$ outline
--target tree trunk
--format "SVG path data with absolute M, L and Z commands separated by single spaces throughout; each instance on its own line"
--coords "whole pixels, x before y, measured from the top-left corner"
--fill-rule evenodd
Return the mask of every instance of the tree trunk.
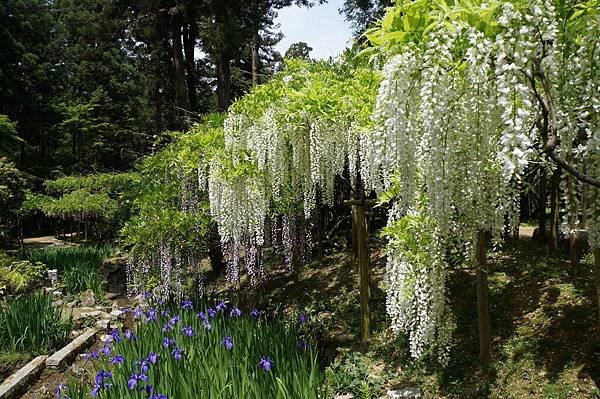
M 209 226 L 208 244 L 209 246 L 209 255 L 212 271 L 220 275 L 223 270 L 223 255 L 221 249 L 220 235 L 219 235 L 216 223 L 211 223 Z
M 255 32 L 252 41 L 251 45 L 252 55 L 252 85 L 255 86 L 259 84 L 259 57 L 260 37 L 258 33 L 259 32 Z
M 194 13 L 191 11 L 188 12 L 188 23 L 184 25 L 184 33 L 183 37 L 185 54 L 185 64 L 187 80 L 187 84 L 189 103 L 189 109 L 194 112 L 198 112 L 197 88 L 195 64 L 195 60 L 194 55 L 198 33 L 198 28 Z
M 559 216 L 560 194 L 560 184 L 561 168 L 557 167 L 552 176 L 551 183 L 551 220 L 550 233 L 549 250 L 550 254 L 555 255 L 558 251 L 559 229 Z
M 478 320 L 480 359 L 481 364 L 484 369 L 488 367 L 491 359 L 491 322 L 489 308 L 489 298 L 488 269 L 486 259 L 486 254 L 485 231 L 480 231 L 477 236 L 476 251 L 475 255 L 477 266 L 477 300 Z
M 584 183 L 582 188 L 581 203 L 581 211 L 582 213 L 580 223 L 580 229 L 586 229 L 587 227 L 588 218 L 589 198 L 589 190 L 590 186 Z M 584 160 L 583 167 L 583 173 L 587 173 L 587 165 Z
M 185 65 L 183 57 L 182 38 L 182 18 L 179 11 L 175 8 L 170 10 L 171 18 L 172 57 L 172 63 L 173 61 L 176 101 L 176 113 L 177 117 L 176 124 L 178 129 L 183 129 L 185 126 L 185 111 L 189 110 L 189 104 L 187 94 L 185 71 Z
M 353 246 L 356 248 L 359 273 L 360 299 L 361 309 L 361 344 L 364 348 L 367 346 L 370 335 L 370 318 L 371 318 L 369 305 L 371 292 L 370 289 L 370 254 L 368 240 L 368 233 L 365 213 L 365 209 L 363 205 L 352 205 L 352 217 L 353 223 L 356 227 L 356 240 Z
M 227 42 L 226 35 L 222 34 L 220 43 L 218 43 L 218 48 L 216 51 L 215 57 L 217 80 L 218 111 L 226 111 L 231 103 L 231 86 L 230 55 L 228 49 L 229 44 Z M 215 3 L 215 22 L 217 29 L 223 33 L 225 33 L 227 16 L 227 5 L 225 1 L 216 0 Z
M 596 291 L 598 310 L 598 321 L 600 325 L 600 247 L 593 250 L 594 256 L 594 283 Z
M 161 20 L 158 11 L 157 11 L 155 31 L 155 48 L 154 52 L 155 62 L 154 91 L 154 105 L 155 109 L 154 122 L 155 135 L 157 139 L 160 138 L 162 131 L 162 104 L 161 85 L 163 81 L 160 51 L 163 38 L 163 32 Z
M 539 188 L 539 204 L 538 227 L 539 236 L 538 238 L 541 244 L 545 246 L 546 240 L 546 206 L 547 196 L 546 189 L 547 175 L 546 171 L 543 166 L 540 173 Z

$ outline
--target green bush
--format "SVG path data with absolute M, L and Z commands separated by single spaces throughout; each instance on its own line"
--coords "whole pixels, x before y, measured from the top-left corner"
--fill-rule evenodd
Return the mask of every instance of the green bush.
M 19 261 L 14 259 L 0 251 L 0 297 L 9 294 L 13 294 L 21 292 L 31 287 L 31 286 L 45 277 L 46 269 L 45 265 L 40 262 L 33 262 L 26 260 Z
M 41 354 L 57 348 L 67 340 L 71 325 L 70 321 L 62 321 L 61 316 L 61 308 L 52 306 L 52 298 L 43 292 L 38 291 L 14 298 L 0 307 L 0 351 L 9 352 L 29 353 L 35 355 Z

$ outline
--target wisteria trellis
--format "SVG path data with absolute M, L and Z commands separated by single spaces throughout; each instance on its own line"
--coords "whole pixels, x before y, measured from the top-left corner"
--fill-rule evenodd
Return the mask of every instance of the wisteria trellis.
M 576 6 L 548 0 L 447 3 L 419 1 L 400 2 L 368 36 L 377 49 L 376 68 L 353 60 L 312 63 L 291 62 L 287 69 L 234 104 L 224 125 L 225 151 L 214 158 L 207 176 L 211 213 L 218 224 L 222 242 L 230 257 L 230 273 L 235 279 L 240 272 L 239 251 L 243 247 L 252 260 L 266 238 L 266 220 L 273 215 L 274 205 L 281 202 L 299 204 L 307 219 L 313 212 L 318 194 L 326 205 L 334 200 L 334 180 L 347 169 L 352 177 L 359 176 L 366 190 L 395 193 L 388 224 L 387 304 L 393 329 L 409 333 L 412 355 L 421 356 L 426 348 L 435 344 L 441 361 L 446 361 L 454 327 L 446 288 L 448 252 L 472 260 L 476 235 L 484 229 L 498 239 L 506 226 L 517 223 L 520 176 L 530 162 L 546 158 L 544 114 L 556 120 L 558 145 L 556 154 L 597 179 L 600 175 L 600 62 L 600 13 L 597 0 Z M 425 231 L 422 241 L 427 257 L 414 258 L 403 241 L 400 221 L 408 216 Z M 581 186 L 571 173 L 565 173 L 565 190 L 569 227 L 575 227 L 579 217 L 576 191 Z M 590 189 L 590 241 L 593 248 L 600 247 L 600 189 Z M 253 283 L 264 277 L 259 261 L 246 262 Z

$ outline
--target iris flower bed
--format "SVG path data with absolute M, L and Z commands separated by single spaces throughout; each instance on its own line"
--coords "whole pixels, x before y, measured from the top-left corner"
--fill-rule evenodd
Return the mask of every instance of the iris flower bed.
M 186 302 L 175 312 L 153 307 L 143 310 L 139 308 L 132 310 L 138 322 L 135 332 L 112 330 L 109 339 L 100 350 L 84 355 L 90 363 L 88 380 L 74 379 L 57 387 L 56 396 L 63 399 L 98 398 L 114 399 L 131 398 L 173 399 L 222 398 L 296 398 L 303 399 L 318 398 L 323 380 L 317 361 L 316 351 L 299 333 L 300 322 L 289 324 L 279 321 L 268 321 L 257 309 L 245 315 L 237 307 L 221 302 L 215 306 L 195 309 L 191 301 Z

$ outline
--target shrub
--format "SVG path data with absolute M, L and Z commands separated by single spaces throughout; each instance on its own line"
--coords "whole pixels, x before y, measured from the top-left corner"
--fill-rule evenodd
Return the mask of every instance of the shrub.
M 18 261 L 1 252 L 0 253 L 0 296 L 17 293 L 21 292 L 29 288 L 37 282 L 44 278 L 46 270 L 45 266 L 42 262 Z

